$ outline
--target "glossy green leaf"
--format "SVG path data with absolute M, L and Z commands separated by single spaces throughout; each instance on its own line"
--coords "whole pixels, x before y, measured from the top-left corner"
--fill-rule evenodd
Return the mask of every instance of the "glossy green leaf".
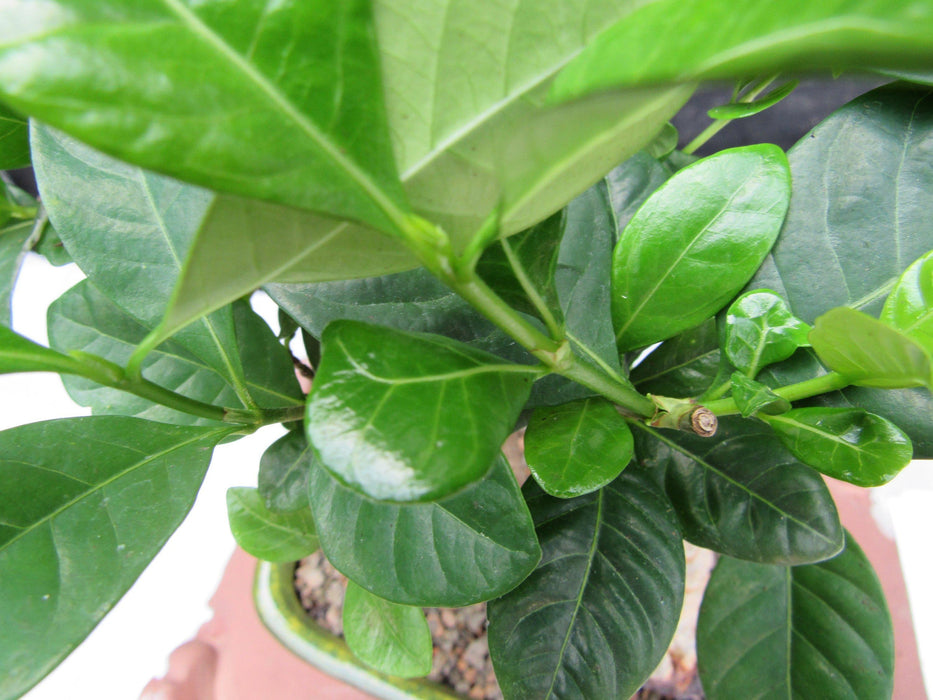
M 840 408 L 797 408 L 780 415 L 760 417 L 775 431 L 782 442 L 798 459 L 827 475 L 864 487 L 878 486 L 891 480 L 912 460 L 912 448 L 910 440 L 896 425 L 880 416 L 863 411 Z
M 258 490 L 266 508 L 272 511 L 293 511 L 308 507 L 308 481 L 312 463 L 312 450 L 303 432 L 295 431 L 287 434 L 271 445 L 264 453 L 260 461 L 258 479 Z
M 797 403 L 800 407 L 818 406 L 864 410 L 884 417 L 893 422 L 907 434 L 913 444 L 915 459 L 933 459 L 933 433 L 929 427 L 929 416 L 933 415 L 933 394 L 926 388 L 890 390 L 851 386 L 843 390 L 826 393 Z M 765 369 L 759 379 L 772 387 L 791 384 L 810 379 L 827 373 L 811 349 L 802 349 L 789 360 Z
M 633 455 L 633 438 L 626 422 L 611 403 L 601 398 L 590 398 L 553 407 L 536 409 L 531 417 L 524 437 L 525 459 L 535 479 L 548 494 L 562 498 L 571 498 L 592 492 L 613 481 L 630 462 Z
M 679 397 L 693 397 L 701 395 L 710 385 L 717 374 L 720 362 L 720 353 L 716 319 L 709 319 L 703 323 L 664 342 L 631 371 L 630 379 L 640 391 L 666 396 Z
M 228 517 L 231 530 L 238 545 L 249 554 L 264 561 L 279 562 L 296 561 L 316 551 L 319 546 L 310 509 L 306 506 L 302 509 L 291 511 L 275 511 L 268 509 L 257 488 L 235 487 L 227 490 L 226 499 Z
M 790 195 L 789 173 L 785 156 L 777 147 L 766 144 L 722 151 L 678 172 L 647 200 L 623 231 L 613 254 L 612 284 L 614 325 L 620 350 L 625 351 L 669 338 L 704 321 L 725 305 L 755 272 L 779 233 Z
M 763 97 L 747 102 L 734 101 L 727 104 L 714 107 L 708 111 L 708 117 L 718 120 L 723 119 L 731 120 L 753 116 L 775 105 L 790 95 L 797 86 L 799 81 L 794 80 L 786 83 L 768 93 Z
M 534 517 L 543 552 L 541 563 L 521 585 L 488 605 L 489 645 L 499 682 L 507 698 L 626 698 L 632 695 L 654 670 L 666 650 L 676 628 L 684 591 L 684 555 L 679 527 L 666 497 L 644 474 L 628 470 L 602 490 L 571 500 L 553 499 L 530 482 L 523 489 Z
M 0 170 L 23 168 L 30 166 L 30 155 L 28 121 L 0 103 Z
M 88 280 L 84 280 L 57 299 L 49 308 L 48 329 L 51 347 L 64 352 L 75 350 L 92 353 L 121 366 L 125 365 L 136 346 L 150 330 L 100 293 Z M 262 406 L 269 408 L 303 404 L 303 399 L 293 373 L 291 360 L 262 320 L 243 302 L 236 309 L 238 340 L 247 370 L 245 379 L 251 393 Z M 193 399 L 212 404 L 235 408 L 244 407 L 226 378 L 180 344 L 169 340 L 147 356 L 142 370 L 148 380 Z M 63 381 L 70 396 L 81 405 L 91 407 L 95 415 L 106 414 L 130 415 L 157 421 L 189 425 L 212 424 L 209 420 L 185 414 L 118 390 L 102 386 L 81 377 L 64 377 Z
M 494 598 L 517 586 L 534 568 L 541 556 L 530 515 L 508 463 L 499 455 L 486 477 L 456 495 L 431 503 L 397 505 L 370 499 L 343 485 L 318 463 L 313 466 L 310 479 L 310 498 L 318 535 L 328 560 L 353 581 L 378 596 L 401 604 L 445 607 L 464 606 Z
M 697 647 L 700 676 L 706 696 L 712 700 L 729 700 L 746 696 L 752 687 L 760 698 L 809 697 L 859 699 L 892 697 L 894 678 L 894 634 L 882 587 L 867 558 L 849 534 L 844 551 L 833 559 L 818 564 L 790 567 L 750 563 L 721 557 L 711 577 L 704 596 L 697 627 Z
M 743 417 L 749 417 L 759 413 L 772 414 L 778 414 L 790 410 L 791 406 L 790 402 L 771 391 L 766 385 L 750 379 L 741 373 L 736 372 L 731 375 L 732 396 Z
M 89 417 L 32 424 L 0 433 L 0 511 L 3 515 L 0 532 L 0 617 L 4 622 L 0 643 L 0 697 L 18 697 L 53 669 L 87 635 L 137 578 L 189 511 L 201 484 L 214 446 L 232 431 L 228 428 L 217 429 L 171 426 L 125 417 Z
M 780 297 L 769 290 L 756 290 L 742 295 L 729 307 L 726 317 L 724 351 L 733 365 L 753 378 L 762 367 L 789 358 L 800 346 L 808 344 L 807 337 L 810 327 L 794 316 Z
M 350 581 L 347 586 L 343 610 L 343 631 L 348 646 L 356 657 L 378 671 L 398 677 L 407 678 L 425 676 L 430 672 L 433 659 L 433 645 L 430 631 L 423 611 L 415 607 L 396 604 L 378 597 Z
M 632 9 L 634 3 L 601 1 L 585 13 L 569 12 L 564 0 L 547 0 L 532 7 L 448 0 L 432 8 L 413 7 L 405 0 L 381 0 L 374 7 L 389 123 L 399 169 L 410 199 L 427 219 L 440 222 L 459 248 L 495 208 L 501 207 L 503 233 L 518 232 L 546 217 L 653 138 L 659 126 L 688 98 L 691 88 L 683 87 L 595 97 L 570 106 L 546 107 L 543 98 L 552 77 L 587 40 Z M 414 267 L 414 259 L 395 242 L 367 228 L 309 216 L 299 212 L 239 200 L 218 210 L 197 238 L 172 307 L 170 327 L 177 327 L 270 281 L 303 282 L 382 274 Z M 275 134 L 257 129 L 235 143 L 236 152 L 266 153 L 265 140 Z M 197 81 L 181 81 L 177 91 L 194 85 L 200 100 L 204 88 L 199 64 Z M 305 168 L 313 165 L 301 159 L 303 154 L 287 141 L 280 145 Z M 274 170 L 289 181 L 288 189 L 304 187 L 291 170 Z M 164 49 L 175 66 L 177 54 L 161 46 L 147 68 L 157 68 Z M 296 4 L 291 2 L 275 13 L 277 30 Z M 288 85 L 303 86 L 308 72 L 299 69 Z M 213 12 L 216 0 L 199 7 L 199 12 Z M 282 55 L 300 60 L 307 49 Z M 461 66 L 471 64 L 468 87 Z M 249 35 L 253 24 L 245 21 L 242 34 Z M 164 90 L 165 100 L 172 101 L 172 90 Z M 253 189 L 244 190 L 249 197 L 261 194 Z M 369 95 L 358 104 L 373 105 Z M 87 47 L 90 65 L 96 53 Z
M 833 501 L 820 475 L 794 459 L 766 425 L 728 416 L 720 419 L 718 432 L 714 438 L 703 438 L 676 431 L 664 431 L 640 426 L 634 431 L 638 461 L 665 489 L 683 526 L 685 537 L 695 544 L 738 558 L 767 563 L 797 564 L 823 560 L 838 553 L 843 543 L 843 533 Z
M 895 286 L 886 300 L 880 318 L 886 324 L 899 330 L 919 342 L 929 353 L 933 354 L 933 252 L 925 255 L 908 267 Z
M 374 498 L 401 502 L 438 499 L 480 479 L 488 471 L 503 441 L 514 428 L 518 415 L 527 399 L 536 370 L 528 366 L 505 364 L 498 358 L 442 336 L 405 333 L 349 320 L 330 323 L 323 336 L 323 357 L 308 404 L 308 434 L 324 465 L 341 481 Z
M 45 371 L 64 373 L 76 373 L 79 364 L 72 358 L 38 344 L 16 333 L 4 325 L 0 325 L 0 374 L 16 372 Z
M 190 3 L 149 0 L 132 4 L 111 0 L 89 4 L 80 0 L 59 0 L 38 7 L 29 2 L 7 3 L 0 12 L 0 25 L 7 27 L 0 44 L 0 92 L 12 106 L 126 160 L 212 188 L 357 220 L 392 231 L 406 206 L 395 168 L 382 96 L 382 82 L 369 2 L 363 0 L 287 2 L 270 9 L 250 3 Z
M 15 223 L 5 227 L 0 227 L 0 325 L 11 326 L 11 311 L 12 295 L 22 262 L 29 248 L 29 242 L 34 226 L 33 222 L 27 221 Z
M 59 133 L 42 127 L 33 129 L 34 162 L 44 204 L 70 255 L 100 291 L 150 329 L 160 325 L 186 252 L 200 222 L 213 203 L 213 194 L 115 161 Z M 236 347 L 234 320 L 229 308 L 199 320 L 172 338 L 222 374 L 233 384 L 242 384 L 243 369 L 238 356 L 230 350 Z
M 552 97 L 562 101 L 605 89 L 664 82 L 739 78 L 782 71 L 846 70 L 877 67 L 928 68 L 933 55 L 929 37 L 933 32 L 933 7 L 924 2 L 907 5 L 891 0 L 876 0 L 856 3 L 789 0 L 777 5 L 747 1 L 725 5 L 714 0 L 696 0 L 685 4 L 676 0 L 660 0 L 644 5 L 606 31 L 575 58 L 558 77 L 552 89 Z M 676 38 L 659 42 L 658 38 L 670 36 L 672 26 L 677 28 Z
M 795 315 L 809 324 L 832 307 L 849 306 L 877 316 L 884 299 L 909 265 L 933 248 L 933 220 L 929 215 L 929 193 L 933 186 L 928 154 L 933 145 L 933 90 L 899 85 L 880 88 L 854 100 L 830 116 L 788 152 L 793 182 L 793 195 L 785 224 L 774 248 L 747 289 L 770 288 L 786 300 Z
M 809 338 L 815 352 L 826 367 L 843 375 L 854 385 L 884 388 L 897 388 L 921 386 L 933 387 L 933 366 L 929 353 L 910 337 L 861 312 L 845 307 L 831 310 L 817 319 Z

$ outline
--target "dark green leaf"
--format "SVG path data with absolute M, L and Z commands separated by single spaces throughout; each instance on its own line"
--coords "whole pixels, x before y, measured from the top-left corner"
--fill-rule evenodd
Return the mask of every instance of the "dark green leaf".
M 0 103 L 0 170 L 6 170 L 29 167 L 30 163 L 30 153 L 29 144 L 28 121 L 14 112 L 4 105 Z
M 128 161 L 216 189 L 362 221 L 384 230 L 395 230 L 405 200 L 396 172 L 382 98 L 382 83 L 369 2 L 313 0 L 276 6 L 197 4 L 151 0 L 132 4 L 111 0 L 90 4 L 76 0 L 59 0 L 39 8 L 26 1 L 3 6 L 0 25 L 8 27 L 0 53 L 0 89 L 11 105 Z
M 671 177 L 673 170 L 646 152 L 640 152 L 612 170 L 605 178 L 611 205 L 616 220 L 613 243 L 617 240 L 618 236 L 648 197 Z
M 79 364 L 72 358 L 35 343 L 11 330 L 6 325 L 0 325 L 0 374 L 13 372 L 46 371 L 64 373 L 75 373 Z
M 623 231 L 613 254 L 612 286 L 614 323 L 619 350 L 626 351 L 668 338 L 703 322 L 728 302 L 757 269 L 776 238 L 788 204 L 790 189 L 786 158 L 779 148 L 767 144 L 720 152 L 678 172 L 647 200 Z
M 212 448 L 232 430 L 171 426 L 125 417 L 88 417 L 38 423 L 0 432 L 0 511 L 3 523 L 0 527 L 0 611 L 4 631 L 0 638 L 0 697 L 18 697 L 55 667 L 91 630 L 128 589 L 186 515 L 194 501 L 209 462 Z
M 326 467 L 343 482 L 375 499 L 399 501 L 431 500 L 446 496 L 481 478 L 488 471 L 503 441 L 511 431 L 529 394 L 536 370 L 530 366 L 505 364 L 498 358 L 442 336 L 406 333 L 352 321 L 338 321 L 329 325 L 323 336 L 323 357 L 308 404 L 308 435 Z
M 349 581 L 343 606 L 343 631 L 348 646 L 357 658 L 380 672 L 403 678 L 425 676 L 430 672 L 433 659 L 433 645 L 430 631 L 423 611 L 415 607 L 401 605 L 382 599 Z
M 267 508 L 262 497 L 257 489 L 245 487 L 227 489 L 226 500 L 230 528 L 237 544 L 249 554 L 264 561 L 279 562 L 296 561 L 316 551 L 319 546 L 310 509 L 306 506 L 302 509 L 291 511 L 274 511 Z
M 929 353 L 910 337 L 861 312 L 845 307 L 831 310 L 817 319 L 809 338 L 815 352 L 826 367 L 843 375 L 854 385 L 884 388 L 901 388 L 921 386 L 933 387 L 933 369 Z
M 566 226 L 566 216 L 563 210 L 530 228 L 511 237 L 499 240 L 486 249 L 477 265 L 476 270 L 480 277 L 510 305 L 520 311 L 547 320 L 548 315 L 557 325 L 562 321 L 554 278 L 562 239 Z
M 770 364 L 789 358 L 800 346 L 808 344 L 807 337 L 810 327 L 795 317 L 780 297 L 769 290 L 757 290 L 743 294 L 730 306 L 726 316 L 724 351 L 734 366 L 754 379 L 760 369 Z
M 856 99 L 827 118 L 788 153 L 794 186 L 791 204 L 780 238 L 747 289 L 769 288 L 784 297 L 795 315 L 809 323 L 833 307 L 850 306 L 878 316 L 884 298 L 910 263 L 933 248 L 933 219 L 929 215 L 929 193 L 933 188 L 933 176 L 927 155 L 933 146 L 933 91 L 900 85 L 880 88 Z
M 763 97 L 749 102 L 733 102 L 710 109 L 707 115 L 712 119 L 725 119 L 730 120 L 752 116 L 761 112 L 773 106 L 791 94 L 799 82 L 795 80 L 786 83 L 770 92 Z
M 211 193 L 119 163 L 48 128 L 33 129 L 34 161 L 45 207 L 72 257 L 98 289 L 149 329 L 157 327 L 162 320 L 186 252 L 214 198 Z M 243 386 L 243 370 L 237 353 L 233 314 L 228 307 L 198 321 L 172 337 L 236 386 Z
M 342 485 L 317 463 L 311 468 L 310 497 L 318 535 L 328 560 L 349 578 L 376 595 L 401 604 L 450 607 L 468 605 L 493 598 L 515 587 L 533 570 L 541 555 L 530 516 L 508 463 L 500 455 L 488 475 L 459 494 L 433 503 L 395 505 L 370 499 Z
M 11 312 L 12 294 L 19 271 L 29 247 L 28 243 L 34 227 L 33 222 L 25 221 L 0 228 L 0 325 L 11 326 Z
M 896 425 L 881 417 L 864 411 L 839 408 L 797 408 L 777 416 L 760 416 L 776 433 L 786 447 L 800 460 L 827 475 L 864 487 L 878 486 L 891 480 L 912 460 L 912 448 L 910 440 Z
M 631 371 L 631 380 L 640 391 L 671 397 L 697 397 L 707 390 L 717 374 L 720 362 L 719 342 L 716 319 L 710 319 L 693 329 L 684 332 L 664 342 Z
M 668 82 L 738 78 L 769 73 L 890 67 L 927 69 L 933 57 L 933 48 L 928 40 L 933 31 L 933 11 L 928 4 L 906 5 L 895 0 L 855 3 L 813 3 L 802 0 L 787 0 L 779 5 L 746 1 L 727 5 L 713 0 L 698 0 L 685 5 L 677 0 L 660 0 L 644 5 L 602 34 L 564 68 L 553 85 L 551 96 L 561 101 L 612 88 Z M 672 27 L 676 27 L 676 38 L 665 42 L 658 38 L 670 36 Z
M 891 619 L 880 584 L 867 558 L 849 534 L 842 554 L 823 563 L 794 567 L 756 564 L 721 557 L 708 585 L 698 619 L 697 642 L 700 675 L 705 693 L 710 700 L 731 700 L 748 695 L 751 688 L 760 697 L 807 697 L 860 699 L 891 698 L 894 681 L 894 639 Z
M 627 470 L 615 481 L 599 491 L 568 501 L 547 496 L 531 482 L 524 487 L 543 549 L 542 562 L 519 587 L 489 604 L 489 643 L 497 677 L 507 698 L 629 698 L 652 672 L 664 654 L 678 623 L 684 588 L 684 557 L 680 531 L 668 500 L 645 475 Z
M 535 479 L 548 494 L 562 498 L 572 498 L 597 490 L 615 479 L 628 464 L 633 456 L 633 438 L 626 422 L 611 403 L 601 398 L 590 398 L 553 407 L 539 408 L 532 414 L 524 438 L 525 458 Z
M 731 380 L 732 396 L 743 417 L 748 417 L 761 413 L 769 414 L 774 413 L 783 413 L 791 408 L 790 402 L 771 391 L 766 385 L 750 379 L 741 373 L 732 373 Z
M 886 300 L 881 315 L 881 320 L 888 325 L 899 330 L 917 341 L 927 349 L 928 353 L 933 354 L 933 251 L 922 257 L 911 265 L 903 274 Z
M 703 438 L 676 431 L 661 431 L 638 425 L 635 435 L 637 461 L 664 487 L 684 528 L 685 537 L 693 543 L 734 557 L 768 563 L 797 564 L 822 560 L 837 554 L 843 544 L 843 533 L 833 501 L 820 474 L 793 459 L 766 425 L 728 416 L 720 419 L 719 430 L 714 438 Z
M 151 330 L 103 296 L 89 281 L 84 280 L 57 299 L 49 308 L 48 328 L 51 347 L 61 351 L 78 350 L 94 354 L 120 366 L 125 365 L 136 346 Z M 302 397 L 292 370 L 292 363 L 265 324 L 244 302 L 236 310 L 238 337 L 248 371 L 245 378 L 252 395 L 266 408 L 302 404 Z M 193 399 L 216 405 L 238 408 L 244 406 L 224 376 L 178 343 L 169 340 L 147 356 L 143 364 L 144 375 L 152 382 Z M 190 425 L 211 424 L 209 420 L 185 414 L 118 390 L 102 386 L 81 377 L 64 377 L 64 384 L 70 395 L 78 404 L 91 407 L 95 415 L 108 414 L 131 415 L 158 421 Z
M 308 507 L 308 480 L 312 462 L 312 454 L 311 449 L 303 432 L 289 432 L 270 446 L 264 453 L 260 461 L 258 480 L 258 489 L 268 509 L 274 511 L 290 511 Z

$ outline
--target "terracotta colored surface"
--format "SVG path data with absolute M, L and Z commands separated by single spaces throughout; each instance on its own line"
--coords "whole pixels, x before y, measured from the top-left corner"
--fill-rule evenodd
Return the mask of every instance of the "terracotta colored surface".
M 895 671 L 894 700 L 923 700 L 927 698 L 924 686 L 905 585 L 895 542 L 881 533 L 871 515 L 870 491 L 844 482 L 825 478 L 836 502 L 842 523 L 853 535 L 867 555 L 881 580 L 892 616 L 895 634 Z
M 227 567 L 219 588 L 210 602 L 215 614 L 213 619 L 201 628 L 196 640 L 180 647 L 171 657 L 171 666 L 166 678 L 150 682 L 143 693 L 142 700 L 371 700 L 371 696 L 324 674 L 284 649 L 263 626 L 254 609 L 252 598 L 252 583 L 256 560 L 237 548 Z M 204 682 L 205 668 L 183 651 L 190 645 L 197 645 L 194 650 L 201 653 L 199 658 L 216 668 L 213 684 Z M 211 651 L 204 655 L 204 646 Z

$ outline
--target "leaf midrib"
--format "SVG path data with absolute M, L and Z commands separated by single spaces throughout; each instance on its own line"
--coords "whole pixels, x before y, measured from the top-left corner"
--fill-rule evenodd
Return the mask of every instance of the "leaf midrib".
M 197 442 L 216 436 L 218 441 L 227 435 L 236 432 L 236 428 L 230 427 L 202 433 L 155 454 L 147 456 L 139 461 L 101 481 L 53 511 L 25 527 L 15 536 L 0 547 L 0 552 L 4 551 L 20 539 L 46 523 L 53 520 L 63 512 L 118 480 L 147 465 L 154 461 Z M 122 448 L 126 446 L 116 445 Z M 43 465 L 33 465 L 39 467 Z
M 178 0 L 159 0 L 165 8 L 195 35 L 227 61 L 252 84 L 269 98 L 271 102 L 286 119 L 294 124 L 340 169 L 350 177 L 395 226 L 403 227 L 406 217 L 375 181 L 352 160 L 343 154 L 339 145 L 334 143 L 309 119 L 282 92 L 251 64 L 239 54 L 220 36 Z

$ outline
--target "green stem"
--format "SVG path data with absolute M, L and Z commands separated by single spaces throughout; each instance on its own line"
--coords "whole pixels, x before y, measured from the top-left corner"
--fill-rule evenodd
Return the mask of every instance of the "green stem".
M 718 119 L 713 122 L 703 131 L 692 140 L 682 151 L 684 154 L 692 154 L 702 146 L 732 121 L 734 119 Z M 758 86 L 753 88 L 745 95 L 737 100 L 738 103 L 748 103 L 753 101 L 777 78 L 776 74 L 761 81 Z
M 74 350 L 68 355 L 73 362 L 62 367 L 60 372 L 78 375 L 105 386 L 120 390 L 187 414 L 216 421 L 257 427 L 268 424 L 301 420 L 304 416 L 304 406 L 256 410 L 226 408 L 205 403 L 174 392 L 129 372 L 123 368 L 96 355 Z
M 801 382 L 774 389 L 775 394 L 791 402 L 845 388 L 850 383 L 848 379 L 836 372 L 830 373 Z M 718 416 L 731 415 L 741 413 L 732 398 L 704 402 L 704 406 Z
M 405 241 L 428 270 L 536 357 L 550 370 L 598 392 L 633 415 L 651 417 L 657 411 L 654 403 L 628 383 L 583 362 L 572 352 L 569 339 L 562 337 L 558 339 L 547 336 L 523 318 L 477 276 L 470 259 L 461 259 L 455 255 L 445 234 L 435 227 L 436 234 L 426 234 L 424 227 L 432 225 L 422 220 L 412 221 L 415 229 Z

